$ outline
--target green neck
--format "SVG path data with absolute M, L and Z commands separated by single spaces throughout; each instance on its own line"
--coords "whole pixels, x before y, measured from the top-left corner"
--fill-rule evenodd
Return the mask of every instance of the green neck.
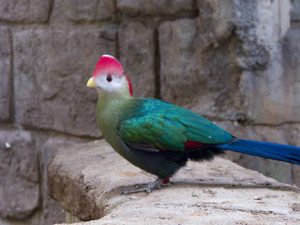
M 129 95 L 110 94 L 100 93 L 98 99 L 96 116 L 97 114 L 97 123 L 105 139 L 113 146 L 118 140 L 117 139 L 118 136 L 116 132 L 120 121 L 126 116 L 134 101 L 131 100 L 135 99 Z

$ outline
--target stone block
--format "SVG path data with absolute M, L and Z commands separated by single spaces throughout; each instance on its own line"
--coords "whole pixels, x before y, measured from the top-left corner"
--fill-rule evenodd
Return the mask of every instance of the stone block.
M 120 59 L 124 67 L 126 73 L 132 81 L 133 88 L 133 92 L 135 96 L 142 96 L 153 97 L 155 93 L 155 89 L 154 54 L 155 49 L 154 42 L 154 33 L 153 29 L 146 27 L 142 23 L 138 22 L 132 22 L 126 23 L 126 22 L 121 24 L 118 34 L 119 45 Z
M 166 0 L 117 0 L 117 8 L 121 13 L 122 14 L 127 14 L 131 16 L 144 15 L 142 16 L 149 15 L 174 15 L 186 12 L 194 12 L 197 10 L 194 6 L 193 0 L 176 0 L 172 1 Z
M 201 32 L 202 38 L 207 39 L 213 39 L 209 42 L 215 42 L 219 39 L 223 39 L 224 36 L 229 36 L 233 28 L 232 18 L 233 16 L 233 11 L 234 5 L 232 0 L 221 0 L 223 1 L 215 0 L 197 0 L 197 4 L 199 13 L 199 32 Z M 203 38 L 203 35 L 208 36 Z
M 299 123 L 297 124 L 292 124 L 288 126 L 289 128 L 287 131 L 289 139 L 290 138 L 289 142 L 294 145 L 299 146 L 300 146 L 300 141 L 299 137 L 300 131 L 300 125 Z M 300 166 L 297 165 L 293 165 L 292 174 L 293 179 L 293 183 L 300 187 Z
M 2 130 L 0 132 L 0 209 L 0 216 L 5 218 L 22 219 L 29 217 L 38 208 L 40 196 L 38 162 L 38 153 L 35 147 L 35 145 L 30 133 L 24 131 Z
M 281 38 L 283 38 L 289 29 L 291 25 L 291 11 L 290 13 L 291 7 L 291 1 L 289 0 L 277 0 L 277 5 L 276 3 L 277 10 L 279 17 L 279 24 L 280 29 L 279 33 Z M 299 10 L 298 12 L 300 12 Z
M 292 177 L 293 175 L 293 180 L 294 182 L 293 183 L 299 187 L 300 187 L 300 167 L 296 165 L 294 167 L 293 165 Z
M 92 90 L 86 87 L 86 83 L 91 74 L 100 55 L 106 53 L 115 55 L 115 42 L 116 34 L 115 27 L 110 27 L 100 28 L 89 28 L 67 29 L 63 28 L 53 29 L 33 29 L 16 32 L 14 35 L 14 47 L 15 61 L 14 66 L 15 78 L 14 82 L 16 118 L 17 122 L 25 126 L 59 131 L 82 136 L 99 136 L 99 132 L 96 126 L 95 112 L 97 95 L 95 90 Z
M 287 92 L 281 91 L 282 96 L 281 99 L 286 99 L 282 103 L 283 107 L 285 103 L 288 107 L 283 110 L 288 112 L 286 116 L 288 120 L 296 121 L 300 122 L 300 75 L 299 77 L 300 71 L 300 25 L 296 26 L 292 26 L 288 32 L 286 38 L 282 47 L 283 49 L 283 58 L 284 70 L 281 76 L 281 83 L 283 87 Z
M 240 7 L 237 14 L 236 25 L 236 33 L 241 45 L 238 54 L 237 61 L 242 70 L 242 74 L 240 82 L 239 89 L 243 97 L 244 113 L 250 122 L 260 124 L 278 124 L 299 121 L 299 103 L 297 95 L 298 89 L 297 75 L 289 72 L 284 66 L 290 66 L 285 62 L 289 56 L 284 53 L 289 47 L 282 45 L 282 37 L 287 36 L 287 40 L 291 38 L 292 27 L 289 31 L 289 1 L 241 1 L 247 7 Z M 297 42 L 292 41 L 288 41 L 291 52 L 297 52 Z M 249 10 L 251 6 L 257 10 Z M 243 16 L 249 14 L 248 18 Z M 281 6 L 285 3 L 285 8 Z
M 239 95 L 236 90 L 238 86 L 239 76 L 235 68 L 235 60 L 231 52 L 234 44 L 233 40 L 229 38 L 226 32 L 221 35 L 209 35 L 214 33 L 214 26 L 211 26 L 211 32 L 203 27 L 204 21 L 193 19 L 179 19 L 171 22 L 165 22 L 160 25 L 159 30 L 160 60 L 160 71 L 161 95 L 163 99 L 188 107 L 192 107 L 195 111 L 210 117 L 225 119 L 237 119 L 240 106 Z
M 193 41 L 196 37 L 197 28 L 195 20 L 189 19 L 182 19 L 172 22 L 164 22 L 159 28 L 160 61 L 161 94 L 164 99 L 175 102 L 186 103 L 186 97 L 193 96 L 196 91 L 190 86 L 194 84 L 197 86 L 197 76 L 195 72 L 195 66 L 191 64 L 191 60 L 195 51 L 193 47 Z
M 272 60 L 269 65 L 265 70 L 258 72 L 253 72 L 245 71 L 242 76 L 240 86 L 240 91 L 244 94 L 248 117 L 255 123 L 272 124 L 280 124 L 286 122 L 299 122 L 300 114 L 300 97 L 299 99 L 300 87 L 299 77 L 300 69 L 299 65 L 300 59 L 300 48 L 299 44 L 300 38 L 300 28 L 296 26 L 292 26 L 288 32 L 279 51 L 278 46 L 279 42 L 275 43 L 274 49 L 272 55 Z
M 30 22 L 42 23 L 47 21 L 50 11 L 50 0 L 29 0 L 25 1 L 13 0 L 2 0 L 0 3 L 0 20 L 13 22 L 32 23 Z
M 300 1 L 298 0 L 291 0 L 291 21 L 294 22 L 300 22 Z
M 114 1 L 112 0 L 61 0 L 55 2 L 52 20 L 56 22 L 60 22 L 64 20 L 75 22 L 94 22 L 112 19 L 115 17 L 115 8 Z
M 222 225 L 225 220 L 227 224 L 284 224 L 287 220 L 291 224 L 300 224 L 300 211 L 293 210 L 300 200 L 299 188 L 280 183 L 257 172 L 243 168 L 225 159 L 217 158 L 213 161 L 200 163 L 190 162 L 171 179 L 173 184 L 154 191 L 150 193 L 140 193 L 129 195 L 122 195 L 121 192 L 125 189 L 144 185 L 152 181 L 154 177 L 129 164 L 126 160 L 123 159 L 103 140 L 59 150 L 49 166 L 49 185 L 51 195 L 67 210 L 81 220 L 102 219 L 95 221 L 90 221 L 85 224 L 142 224 L 213 224 Z M 81 221 L 80 225 L 85 225 Z
M 259 0 L 255 0 L 251 1 L 236 1 L 234 5 L 233 16 L 232 21 L 234 22 L 236 39 L 240 40 L 235 50 L 236 56 L 236 60 L 239 67 L 244 70 L 249 71 L 259 70 L 261 71 L 265 70 L 270 62 L 270 49 L 274 49 L 274 46 L 277 47 L 275 43 L 279 38 L 279 29 L 273 30 L 273 23 L 275 21 L 270 21 L 272 13 L 272 7 L 266 1 L 260 3 L 263 5 L 259 5 Z M 276 33 L 276 35 L 271 35 L 272 32 Z M 259 9 L 260 6 L 263 9 Z M 278 21 L 275 22 L 278 24 Z
M 48 165 L 57 152 L 61 148 L 66 148 L 71 145 L 75 143 L 79 143 L 84 140 L 74 138 L 62 137 L 49 137 L 45 142 L 41 148 L 40 153 L 40 157 L 41 179 L 42 179 L 41 183 L 43 200 L 42 205 L 42 209 L 41 224 L 46 225 L 53 225 L 51 224 L 66 222 L 66 213 L 60 206 L 60 205 L 49 196 L 48 183 Z
M 10 116 L 10 111 L 11 91 L 11 54 L 12 56 L 11 47 L 11 42 L 10 31 L 5 27 L 0 27 L 0 72 L 1 76 L 0 89 L 0 121 L 5 121 L 9 120 Z

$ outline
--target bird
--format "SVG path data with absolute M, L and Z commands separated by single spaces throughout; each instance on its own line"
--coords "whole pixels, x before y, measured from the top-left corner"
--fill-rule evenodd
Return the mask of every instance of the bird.
M 110 55 L 104 54 L 99 59 L 92 74 L 87 83 L 87 87 L 96 89 L 98 93 L 98 97 L 96 109 L 96 118 L 97 124 L 103 136 L 117 153 L 134 165 L 151 174 L 155 175 L 158 178 L 144 187 L 127 191 L 126 194 L 139 192 L 143 191 L 150 192 L 170 183 L 170 179 L 180 168 L 184 166 L 188 160 L 197 161 L 212 160 L 215 156 L 223 154 L 226 151 L 232 151 L 241 153 L 290 163 L 300 165 L 300 147 L 274 143 L 251 140 L 239 139 L 222 128 L 200 115 L 190 110 L 165 101 L 153 98 L 134 97 L 132 93 L 132 85 L 130 80 L 125 73 L 122 65 L 119 60 Z

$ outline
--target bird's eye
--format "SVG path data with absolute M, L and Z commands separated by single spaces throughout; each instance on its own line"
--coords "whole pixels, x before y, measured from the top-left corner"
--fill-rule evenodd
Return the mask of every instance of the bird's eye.
M 112 75 L 110 74 L 108 74 L 106 78 L 107 82 L 111 82 L 112 80 Z

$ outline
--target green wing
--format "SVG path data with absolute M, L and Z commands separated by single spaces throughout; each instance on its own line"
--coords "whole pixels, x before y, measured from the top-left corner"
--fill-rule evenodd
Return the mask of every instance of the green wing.
M 131 109 L 129 114 L 119 125 L 119 134 L 126 144 L 141 145 L 145 145 L 162 150 L 184 151 L 185 147 L 185 143 L 189 141 L 198 142 L 205 144 L 216 144 L 225 143 L 233 139 L 232 135 L 208 120 L 193 112 L 178 106 L 174 105 L 155 99 L 139 99 L 136 107 Z

